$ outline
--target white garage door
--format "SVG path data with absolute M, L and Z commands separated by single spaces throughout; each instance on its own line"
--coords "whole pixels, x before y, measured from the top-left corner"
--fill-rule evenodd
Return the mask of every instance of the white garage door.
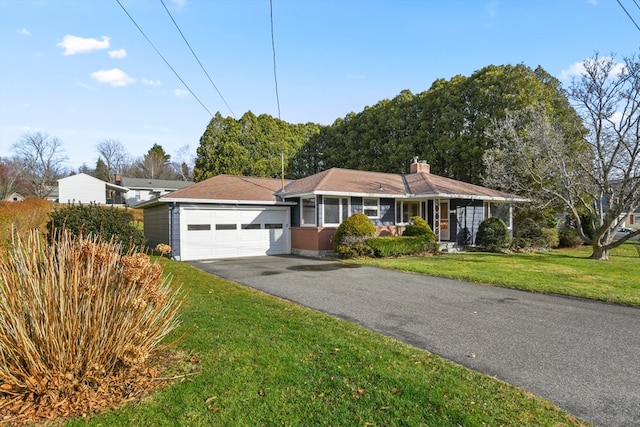
M 190 260 L 284 254 L 290 253 L 289 217 L 287 208 L 271 208 L 239 209 L 181 209 L 180 229 L 181 237 L 181 260 Z

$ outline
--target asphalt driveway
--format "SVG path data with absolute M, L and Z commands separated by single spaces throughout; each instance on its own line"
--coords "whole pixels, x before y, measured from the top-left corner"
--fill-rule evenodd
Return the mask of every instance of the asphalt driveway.
M 439 355 L 475 370 L 486 373 L 548 399 L 575 416 L 599 426 L 623 427 L 640 425 L 640 309 L 571 298 L 530 293 L 433 277 L 351 265 L 333 261 L 284 256 L 263 257 L 190 262 L 197 268 L 265 292 L 350 321 Z

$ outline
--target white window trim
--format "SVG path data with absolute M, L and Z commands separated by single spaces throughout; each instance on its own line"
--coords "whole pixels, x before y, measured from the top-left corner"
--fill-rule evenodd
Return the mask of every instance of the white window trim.
M 396 199 L 396 210 L 399 203 L 400 205 L 400 212 L 395 212 L 396 216 L 396 221 L 399 215 L 401 220 L 396 222 L 396 225 L 406 225 L 411 223 L 411 221 L 406 222 L 402 222 L 402 218 L 404 215 L 404 210 L 403 203 L 418 203 L 418 216 L 424 219 L 424 215 L 422 211 L 422 201 L 420 200 L 400 199 Z
M 313 196 L 301 197 L 300 200 L 300 226 L 303 227 L 317 227 L 317 217 L 318 201 L 316 196 L 315 195 Z M 312 223 L 304 223 L 304 199 L 314 199 L 314 222 Z
M 365 197 L 362 200 L 362 211 L 368 218 L 373 219 L 379 219 L 380 217 L 380 200 L 379 198 Z M 373 216 L 366 215 L 365 211 L 367 208 L 365 205 L 365 200 L 374 200 L 376 201 L 376 205 L 377 215 Z M 372 206 L 368 208 L 372 209 Z

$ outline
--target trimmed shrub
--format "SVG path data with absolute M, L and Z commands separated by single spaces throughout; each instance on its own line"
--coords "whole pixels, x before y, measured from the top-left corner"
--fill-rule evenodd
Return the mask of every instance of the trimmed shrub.
M 418 216 L 411 217 L 412 222 L 406 226 L 402 236 L 425 236 L 429 241 L 434 243 L 437 241 L 437 237 L 429 225 L 422 217 Z
M 509 247 L 511 241 L 511 237 L 508 228 L 502 219 L 495 217 L 484 220 L 480 225 L 476 237 L 476 245 L 481 249 L 493 252 L 499 252 Z
M 559 234 L 559 246 L 566 248 L 575 248 L 583 245 L 583 241 L 579 235 L 576 229 L 564 227 Z
M 438 251 L 436 242 L 424 236 L 412 236 L 404 237 L 387 236 L 371 238 L 366 242 L 373 250 L 375 256 L 382 257 L 413 255 L 429 252 L 433 253 Z
M 368 217 L 362 213 L 356 213 L 343 221 L 336 230 L 334 237 L 334 251 L 341 256 L 346 257 L 369 256 L 373 254 L 372 248 L 367 245 L 367 240 L 375 236 L 376 228 Z
M 162 383 L 154 380 L 153 358 L 162 350 L 161 340 L 180 325 L 177 316 L 182 302 L 177 291 L 171 289 L 169 280 L 163 277 L 161 264 L 151 263 L 147 254 L 131 252 L 121 257 L 118 244 L 74 236 L 67 232 L 60 234 L 49 246 L 41 234 L 33 230 L 25 241 L 16 235 L 14 245 L 8 252 L 0 254 L 0 346 L 0 419 L 10 425 L 49 420 L 57 416 L 82 415 L 138 397 Z
M 425 220 L 419 216 L 415 216 L 411 218 L 411 222 L 406 226 L 402 236 L 426 236 L 432 233 L 435 239 L 435 235 Z
M 128 208 L 104 207 L 93 204 L 87 205 L 70 205 L 54 210 L 50 215 L 50 221 L 46 224 L 50 236 L 55 236 L 55 229 L 65 229 L 77 236 L 98 236 L 106 241 L 114 240 L 122 244 L 122 251 L 125 252 L 134 247 L 141 249 L 145 248 L 146 240 L 143 233 L 134 223 L 134 217 Z

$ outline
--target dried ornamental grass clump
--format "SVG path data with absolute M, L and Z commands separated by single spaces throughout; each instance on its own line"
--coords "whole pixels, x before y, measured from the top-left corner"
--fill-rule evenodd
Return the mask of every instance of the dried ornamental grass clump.
M 20 424 L 65 416 L 86 414 L 137 398 L 158 384 L 153 381 L 156 372 L 152 362 L 162 349 L 161 340 L 179 325 L 178 316 L 181 300 L 168 279 L 162 277 L 162 266 L 150 262 L 148 255 L 137 253 L 120 256 L 120 247 L 115 243 L 61 233 L 51 246 L 34 231 L 27 239 L 15 238 L 13 248 L 0 255 L 0 390 L 0 423 Z

